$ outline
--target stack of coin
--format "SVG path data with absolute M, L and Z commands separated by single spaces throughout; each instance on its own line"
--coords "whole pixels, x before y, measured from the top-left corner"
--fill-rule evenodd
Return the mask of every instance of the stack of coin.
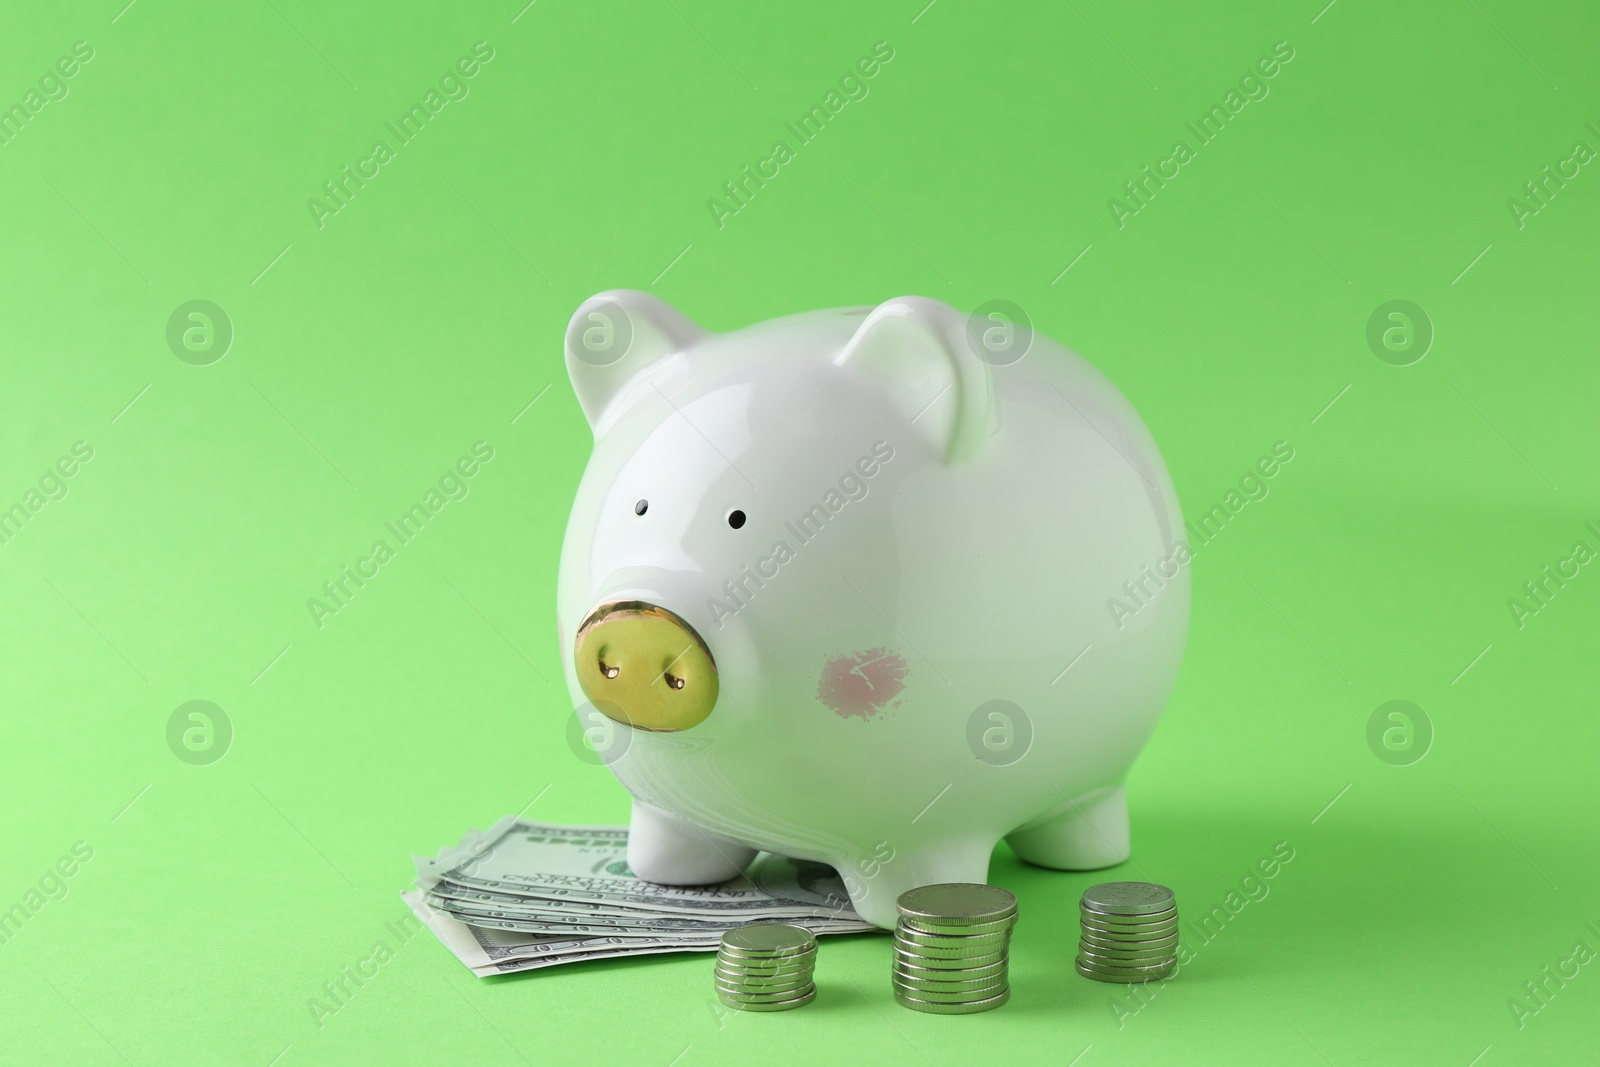
M 1117 983 L 1135 983 L 1167 978 L 1175 972 L 1177 961 L 1178 922 L 1174 895 L 1168 887 L 1144 882 L 1112 882 L 1089 887 L 1080 901 L 1081 939 L 1076 964 L 1079 973 L 1094 980 Z
M 969 1014 L 1000 1007 L 1009 997 L 1007 966 L 1010 934 L 1017 917 L 1016 897 L 1004 889 L 980 884 L 951 883 L 920 887 L 902 894 L 898 900 L 899 919 L 895 932 L 892 966 L 893 993 L 900 1004 L 921 1012 L 941 1014 Z
M 780 1011 L 803 1006 L 812 1002 L 816 994 L 812 976 L 817 950 L 815 935 L 803 928 L 783 923 L 755 923 L 731 929 L 722 937 L 715 968 L 715 986 L 718 997 L 728 1007 L 746 1011 Z

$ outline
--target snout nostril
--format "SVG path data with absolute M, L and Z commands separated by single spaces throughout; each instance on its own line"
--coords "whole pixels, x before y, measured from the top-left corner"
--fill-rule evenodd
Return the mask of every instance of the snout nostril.
M 716 664 L 709 649 L 690 624 L 666 608 L 643 601 L 609 601 L 594 608 L 584 620 L 575 636 L 572 661 L 581 689 L 590 702 L 608 718 L 645 731 L 668 732 L 689 729 L 708 717 L 715 705 L 719 688 Z

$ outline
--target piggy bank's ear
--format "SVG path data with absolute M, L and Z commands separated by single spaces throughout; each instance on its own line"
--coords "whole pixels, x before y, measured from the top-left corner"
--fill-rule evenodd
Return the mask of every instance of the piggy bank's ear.
M 568 324 L 565 343 L 567 372 L 590 427 L 597 427 L 606 408 L 625 384 L 644 368 L 691 346 L 705 332 L 667 303 L 650 294 L 632 290 L 612 290 L 592 296 L 579 307 Z
M 892 299 L 874 308 L 834 361 L 866 376 L 885 391 L 891 401 L 947 462 L 957 462 L 975 456 L 988 432 L 992 411 L 992 385 L 989 364 L 976 356 L 966 319 L 953 307 L 929 298 L 911 296 Z

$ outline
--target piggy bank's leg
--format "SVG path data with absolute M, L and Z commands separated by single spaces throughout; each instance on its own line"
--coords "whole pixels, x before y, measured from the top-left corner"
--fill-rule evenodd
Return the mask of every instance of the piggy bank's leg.
M 1130 851 L 1129 829 L 1124 786 L 1120 784 L 1113 788 L 1077 798 L 1046 821 L 1008 835 L 1006 839 L 1016 854 L 1027 863 L 1062 870 L 1092 870 L 1116 865 L 1127 859 Z
M 990 838 L 961 841 L 949 841 L 898 854 L 886 862 L 869 861 L 857 865 L 866 869 L 847 873 L 848 867 L 840 867 L 854 910 L 870 923 L 891 930 L 898 919 L 897 900 L 907 890 L 927 885 L 956 882 L 986 883 L 991 855 L 996 841 Z
M 710 835 L 684 821 L 659 809 L 635 800 L 632 807 L 627 853 L 629 867 L 640 879 L 668 885 L 706 885 L 725 881 L 739 874 L 755 857 L 757 851 Z

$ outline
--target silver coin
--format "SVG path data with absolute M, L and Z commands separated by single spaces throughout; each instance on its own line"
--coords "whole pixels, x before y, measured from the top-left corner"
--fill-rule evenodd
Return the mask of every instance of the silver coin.
M 1009 963 L 1003 959 L 968 968 L 956 969 L 946 969 L 924 968 L 895 958 L 891 963 L 891 973 L 913 978 L 930 981 L 961 981 L 983 979 L 1006 973 Z
M 767 990 L 757 990 L 729 988 L 720 984 L 716 986 L 719 995 L 725 995 L 749 1002 L 773 1001 L 793 998 L 802 994 L 815 985 L 809 981 L 800 984 L 791 989 Z
M 948 1003 L 925 1000 L 908 996 L 896 990 L 894 994 L 897 1002 L 906 1007 L 920 1012 L 936 1014 L 965 1014 L 982 1012 L 1002 1006 L 1009 998 L 1009 988 L 995 996 L 981 1001 L 963 1003 L 957 1002 Z
M 1176 952 L 1170 949 L 1146 954 L 1122 953 L 1092 949 L 1088 946 L 1080 945 L 1077 957 L 1098 966 L 1119 967 L 1153 966 L 1166 964 L 1176 958 Z
M 1115 935 L 1126 935 L 1130 936 L 1167 934 L 1178 930 L 1178 921 L 1176 916 L 1168 917 L 1151 922 L 1133 923 L 1126 923 L 1109 920 L 1085 913 L 1080 916 L 1080 924 L 1082 928 Z
M 1141 915 L 1175 910 L 1175 898 L 1171 889 L 1165 886 L 1144 882 L 1111 882 L 1088 887 L 1081 899 L 1081 905 L 1086 908 L 1117 915 Z
M 1102 940 L 1118 942 L 1138 942 L 1170 939 L 1179 936 L 1179 927 L 1173 923 L 1149 929 L 1133 930 L 1109 929 L 1097 924 L 1080 924 L 1080 935 L 1098 938 Z
M 713 987 L 717 993 L 749 999 L 784 999 L 800 995 L 814 986 L 812 981 L 808 980 L 783 987 L 767 988 L 751 988 L 719 981 L 713 982 Z
M 728 960 L 739 960 L 751 963 L 781 963 L 785 960 L 809 960 L 816 957 L 816 949 L 803 949 L 798 952 L 745 952 L 741 949 L 731 949 L 726 944 L 721 949 L 717 949 L 717 955 Z
M 1081 954 L 1075 961 L 1080 969 L 1087 968 L 1097 974 L 1162 974 L 1178 965 L 1178 956 L 1164 962 L 1148 966 L 1133 966 L 1113 965 L 1083 958 Z
M 1140 912 L 1136 915 L 1125 915 L 1121 912 L 1103 912 L 1096 907 L 1078 907 L 1078 914 L 1113 923 L 1157 923 L 1165 918 L 1177 918 L 1179 913 L 1177 907 L 1166 907 L 1158 912 Z
M 732 960 L 720 955 L 716 959 L 715 966 L 717 971 L 733 979 L 779 980 L 803 974 L 811 974 L 815 967 L 814 957 L 780 967 L 767 967 L 747 965 L 744 961 Z
M 780 979 L 751 979 L 739 977 L 731 977 L 719 971 L 714 973 L 713 979 L 719 988 L 725 988 L 731 991 L 759 993 L 780 991 L 784 989 L 802 986 L 813 981 L 813 975 L 809 973 L 784 977 Z
M 1008 951 L 1008 944 L 1004 942 L 979 946 L 951 948 L 917 945 L 900 942 L 897 947 L 904 955 L 919 957 L 925 960 L 951 960 L 960 961 L 999 956 L 1004 956 Z
M 997 968 L 986 968 L 977 972 L 922 972 L 908 971 L 898 966 L 891 966 L 891 977 L 898 981 L 916 985 L 925 985 L 931 988 L 954 988 L 992 982 L 1005 977 L 1008 969 L 1003 965 Z
M 1100 955 L 1117 956 L 1132 956 L 1171 955 L 1177 950 L 1178 938 L 1170 938 L 1159 941 L 1129 942 L 1105 941 L 1084 936 L 1080 938 L 1080 949 L 1086 949 Z
M 896 971 L 891 974 L 892 981 L 896 987 L 904 989 L 914 995 L 920 995 L 914 991 L 920 989 L 929 992 L 957 993 L 991 989 L 997 991 L 997 987 L 1006 983 L 1008 979 L 1004 971 L 983 977 L 960 981 L 940 981 L 909 977 Z
M 1105 945 L 1138 949 L 1174 943 L 1179 939 L 1179 933 L 1175 930 L 1163 935 L 1151 937 L 1128 937 L 1085 929 L 1080 932 L 1080 940 L 1097 942 Z
M 717 958 L 735 967 L 766 968 L 778 968 L 795 965 L 810 965 L 815 962 L 816 955 L 815 951 L 777 956 L 752 956 L 726 950 L 719 950 Z
M 817 948 L 813 946 L 795 951 L 773 952 L 758 952 L 741 949 L 736 947 L 720 946 L 717 950 L 723 954 L 754 961 L 780 961 L 816 954 Z
M 713 982 L 716 992 L 739 996 L 761 998 L 765 997 L 780 998 L 798 995 L 815 984 L 808 978 L 806 981 L 794 983 L 780 987 L 748 987 L 719 980 Z
M 920 947 L 955 948 L 999 945 L 1008 942 L 1011 935 L 1010 929 L 981 934 L 965 935 L 930 934 L 909 929 L 902 923 L 895 929 L 895 939 L 901 943 Z
M 1152 960 L 1144 960 L 1110 957 L 1080 948 L 1076 956 L 1084 962 L 1110 969 L 1135 969 L 1147 967 L 1162 966 L 1176 958 L 1176 953 L 1172 952 L 1156 957 Z
M 719 966 L 711 969 L 715 976 L 730 984 L 747 985 L 751 987 L 763 987 L 763 985 L 783 985 L 789 982 L 811 982 L 811 968 L 807 968 L 802 971 L 791 971 L 785 974 L 746 974 Z
M 713 980 L 718 993 L 732 993 L 738 997 L 793 997 L 803 992 L 813 984 L 809 975 L 805 979 L 780 985 L 747 985 L 742 982 L 731 982 L 721 977 Z
M 1178 952 L 1178 937 L 1163 937 L 1162 941 L 1116 941 L 1107 937 L 1092 937 L 1084 933 L 1077 943 L 1102 955 L 1130 955 L 1130 957 L 1144 957 Z
M 978 945 L 923 945 L 916 942 L 904 941 L 896 937 L 894 947 L 909 957 L 921 957 L 925 960 L 975 960 L 980 957 L 992 957 L 992 955 L 1005 955 L 1010 941 L 996 941 Z
M 1107 912 L 1088 907 L 1080 907 L 1080 917 L 1094 919 L 1100 921 L 1132 926 L 1163 921 L 1175 920 L 1177 916 L 1177 909 L 1169 908 L 1162 911 L 1130 915 Z
M 790 954 L 815 949 L 817 942 L 811 931 L 795 925 L 779 923 L 753 923 L 730 930 L 723 934 L 721 943 L 724 948 L 752 955 L 775 955 Z
M 1004 952 L 962 959 L 934 959 L 896 950 L 891 953 L 891 963 L 893 967 L 908 969 L 913 975 L 923 971 L 932 972 L 928 977 L 938 977 L 944 980 L 953 980 L 959 972 L 976 972 L 997 967 L 1005 967 L 1008 963 L 1008 953 Z
M 1178 929 L 1178 920 L 1175 915 L 1150 922 L 1129 923 L 1083 913 L 1080 917 L 1080 927 L 1111 936 L 1129 936 L 1148 935 L 1161 933 L 1170 934 Z
M 719 954 L 716 960 L 716 965 L 731 974 L 758 977 L 775 977 L 802 972 L 810 972 L 815 967 L 815 956 L 788 959 L 780 965 L 739 959 Z
M 919 1000 L 937 1003 L 970 1003 L 988 999 L 1008 990 L 1008 984 L 1002 980 L 978 989 L 961 991 L 932 991 L 917 987 L 908 987 L 898 981 L 894 985 L 894 993 Z
M 1005 950 L 966 957 L 946 958 L 923 955 L 897 946 L 892 953 L 892 958 L 907 965 L 936 970 L 950 970 L 975 969 L 1006 961 L 1009 953 Z
M 724 953 L 718 953 L 717 964 L 732 972 L 743 974 L 760 975 L 777 975 L 812 969 L 815 963 L 815 954 L 809 954 L 772 960 L 754 960 L 731 956 Z
M 812 1002 L 817 995 L 814 987 L 802 996 L 791 999 L 766 1002 L 758 1002 L 744 1001 L 719 992 L 719 999 L 726 1005 L 737 1010 L 770 1012 L 787 1010 L 803 1006 Z
M 807 983 L 793 990 L 784 990 L 768 992 L 724 989 L 718 987 L 717 991 L 720 997 L 736 999 L 745 1003 L 764 1003 L 792 999 L 805 993 L 814 987 L 814 983 Z
M 1119 915 L 1106 915 L 1088 910 L 1079 910 L 1077 919 L 1086 926 L 1103 926 L 1108 929 L 1128 929 L 1128 931 L 1140 931 L 1178 925 L 1178 912 L 1174 912 L 1169 915 L 1137 915 L 1133 918 L 1123 917 Z
M 1109 945 L 1139 949 L 1174 942 L 1179 938 L 1179 931 L 1175 928 L 1164 933 L 1151 936 L 1127 935 L 1088 928 L 1083 928 L 1080 932 L 1080 940 L 1090 940 Z
M 1009 986 L 1005 978 L 995 981 L 958 990 L 930 989 L 924 986 L 914 986 L 898 980 L 892 982 L 891 989 L 896 995 L 937 1003 L 967 1003 L 988 999 L 1008 990 Z
M 1080 923 L 1080 935 L 1096 937 L 1105 940 L 1124 942 L 1159 940 L 1178 936 L 1180 931 L 1178 924 L 1174 923 L 1163 924 L 1146 929 L 1137 929 L 1133 930 L 1108 928 L 1099 924 Z
M 1132 984 L 1164 979 L 1176 973 L 1176 965 L 1166 969 L 1158 969 L 1147 972 L 1106 972 L 1087 966 L 1078 961 L 1075 965 L 1078 972 L 1085 977 L 1102 982 Z
M 903 977 L 929 981 L 955 981 L 983 979 L 1006 973 L 1008 965 L 1005 959 L 980 967 L 973 967 L 938 969 L 924 967 L 906 962 L 896 957 L 891 964 L 892 973 Z
M 905 892 L 897 900 L 899 915 L 910 918 L 920 918 L 944 926 L 975 922 L 989 922 L 1014 916 L 1017 912 L 1016 896 L 1001 888 L 977 883 L 947 883 L 920 887 Z
M 1016 916 L 1010 916 L 1003 919 L 985 922 L 947 924 L 931 919 L 901 916 L 898 926 L 919 934 L 934 936 L 969 936 L 1010 931 L 1016 924 Z

